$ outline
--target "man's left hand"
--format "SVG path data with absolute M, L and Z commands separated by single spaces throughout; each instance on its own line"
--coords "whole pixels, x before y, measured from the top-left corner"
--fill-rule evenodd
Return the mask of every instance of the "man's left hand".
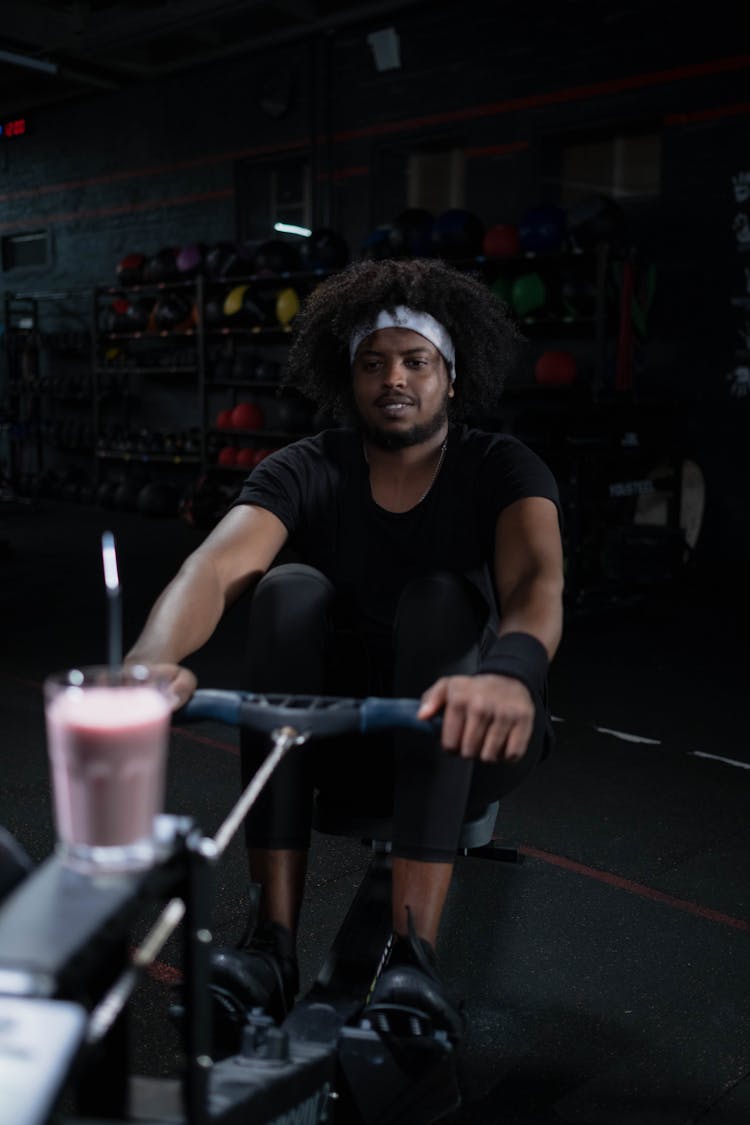
M 527 687 L 515 678 L 494 674 L 478 674 L 473 676 L 457 675 L 440 678 L 422 695 L 418 718 L 429 719 L 443 711 L 441 743 L 444 749 L 466 758 L 475 758 L 485 762 L 517 762 L 524 756 L 532 733 L 535 714 L 534 701 Z

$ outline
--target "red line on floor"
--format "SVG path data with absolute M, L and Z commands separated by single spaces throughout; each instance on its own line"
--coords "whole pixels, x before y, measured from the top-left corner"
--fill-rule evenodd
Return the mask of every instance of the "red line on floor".
M 750 922 L 720 912 L 688 900 L 684 900 L 609 872 L 593 868 L 564 857 L 525 845 L 519 845 L 518 849 L 521 853 L 571 872 L 591 878 L 617 888 L 672 907 L 708 920 L 714 921 L 742 931 L 750 931 Z
M 235 755 L 239 754 L 239 748 L 237 745 L 194 733 L 182 727 L 173 727 L 171 732 L 185 737 L 193 741 L 227 751 Z
M 181 983 L 183 979 L 182 971 L 165 962 L 159 961 L 154 961 L 146 970 L 148 976 L 161 984 L 172 986 Z

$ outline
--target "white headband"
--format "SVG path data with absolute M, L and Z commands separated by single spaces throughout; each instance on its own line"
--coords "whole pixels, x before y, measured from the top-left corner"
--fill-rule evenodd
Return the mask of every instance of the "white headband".
M 384 309 L 379 312 L 374 322 L 370 322 L 357 328 L 350 338 L 350 361 L 353 361 L 357 350 L 363 339 L 379 329 L 391 327 L 401 327 L 411 329 L 431 342 L 439 351 L 448 365 L 451 382 L 455 381 L 455 349 L 451 338 L 444 326 L 428 313 L 411 309 L 406 306 L 397 306 L 393 313 Z

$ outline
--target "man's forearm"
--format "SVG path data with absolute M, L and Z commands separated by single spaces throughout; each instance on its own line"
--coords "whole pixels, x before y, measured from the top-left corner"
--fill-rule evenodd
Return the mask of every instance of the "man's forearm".
M 545 646 L 550 660 L 554 657 L 561 639 L 563 622 L 562 581 L 551 578 L 536 578 L 518 584 L 504 599 L 499 633 L 526 632 L 534 636 Z
M 153 605 L 143 629 L 125 658 L 130 662 L 137 661 L 145 663 L 179 663 L 187 656 L 198 649 L 212 636 L 226 608 L 225 598 L 212 563 L 206 559 L 190 557 Z

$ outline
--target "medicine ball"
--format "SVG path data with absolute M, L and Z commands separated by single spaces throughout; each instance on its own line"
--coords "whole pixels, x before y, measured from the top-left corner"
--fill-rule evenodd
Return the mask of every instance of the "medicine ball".
M 153 318 L 156 331 L 167 331 L 184 330 L 192 326 L 192 301 L 186 294 L 178 291 L 165 292 L 158 298 L 153 309 Z
M 178 253 L 176 259 L 176 265 L 178 273 L 185 279 L 194 277 L 201 273 L 203 268 L 205 253 L 205 246 L 200 243 L 191 243 L 181 248 Z
M 215 328 L 222 326 L 225 322 L 224 308 L 225 296 L 214 294 L 207 298 L 204 305 L 204 321 L 207 327 Z
M 492 282 L 490 286 L 491 292 L 500 300 L 509 305 L 512 303 L 512 292 L 513 284 L 511 278 L 505 274 L 499 274 Z
M 249 429 L 254 430 L 263 428 L 264 418 L 263 412 L 257 403 L 246 401 L 237 404 L 232 411 L 232 427 L 236 429 Z
M 117 297 L 103 310 L 102 317 L 102 331 L 109 333 L 118 333 L 129 331 L 128 312 L 130 303 L 125 297 Z
M 173 247 L 163 247 L 147 260 L 144 267 L 144 281 L 151 283 L 166 283 L 179 277 L 177 266 L 177 249 Z
M 486 257 L 493 259 L 517 256 L 521 251 L 521 240 L 517 226 L 510 224 L 495 224 L 485 232 L 482 243 L 482 251 Z
M 223 308 L 224 316 L 235 325 L 264 327 L 276 322 L 276 307 L 277 289 L 247 283 L 243 283 L 231 289 L 226 296 Z
M 570 208 L 567 214 L 567 228 L 575 248 L 582 250 L 590 250 L 600 243 L 608 243 L 622 247 L 626 240 L 627 226 L 625 212 L 612 198 L 598 193 L 584 199 Z
M 233 425 L 231 408 L 227 408 L 220 410 L 216 418 L 216 429 L 230 429 Z
M 300 249 L 297 244 L 280 239 L 271 239 L 260 244 L 255 251 L 254 260 L 254 272 L 260 274 L 276 275 L 294 271 L 300 269 Z
M 516 278 L 511 288 L 511 300 L 513 308 L 519 317 L 525 317 L 544 308 L 547 301 L 547 288 L 539 273 L 525 273 Z
M 526 209 L 519 222 L 519 234 L 522 251 L 533 253 L 558 252 L 563 246 L 566 233 L 566 217 L 563 209 L 555 205 L 545 204 Z
M 298 313 L 300 308 L 300 302 L 299 297 L 295 289 L 288 287 L 279 291 L 276 297 L 275 307 L 276 317 L 277 321 L 283 326 L 288 326 L 293 320 Z
M 361 249 L 361 257 L 367 260 L 384 260 L 390 258 L 393 252 L 390 240 L 390 225 L 381 225 L 374 229 L 366 238 Z
M 238 317 L 242 314 L 244 296 L 248 289 L 248 284 L 243 284 L 234 287 L 229 290 L 226 295 L 223 304 L 223 313 L 224 317 Z
M 251 250 L 242 243 L 221 241 L 208 248 L 204 258 L 205 271 L 209 278 L 220 280 L 246 276 L 252 273 L 253 267 L 253 255 Z
M 536 383 L 547 385 L 570 385 L 575 381 L 577 373 L 577 360 L 569 351 L 549 349 L 540 355 L 536 362 L 534 371 Z
M 172 517 L 177 515 L 179 499 L 179 490 L 174 484 L 164 481 L 153 481 L 146 484 L 138 493 L 136 507 L 141 514 L 154 517 Z
M 394 220 L 388 230 L 388 238 L 391 254 L 395 257 L 429 257 L 432 253 L 432 229 L 435 221 L 434 214 L 423 208 L 405 208 Z
M 139 253 L 130 253 L 121 259 L 116 268 L 117 280 L 119 284 L 130 286 L 140 284 L 143 280 L 144 269 L 146 262 L 146 258 L 145 254 Z
M 234 467 L 237 460 L 237 451 L 235 447 L 231 445 L 226 445 L 219 450 L 217 456 L 217 463 L 223 467 Z
M 227 509 L 228 504 L 227 493 L 204 473 L 187 486 L 183 493 L 178 506 L 179 515 L 189 526 L 201 529 L 210 529 L 217 524 Z
M 146 331 L 149 323 L 149 319 L 154 308 L 154 303 L 153 299 L 143 298 L 136 298 L 128 301 L 127 308 L 124 314 L 124 319 L 125 331 L 134 332 Z
M 259 448 L 254 451 L 253 466 L 255 467 L 263 460 L 275 451 L 274 448 Z
M 97 486 L 95 494 L 95 501 L 97 505 L 105 509 L 110 509 L 114 507 L 114 496 L 116 491 L 120 484 L 120 479 L 111 478 L 107 478 Z
M 135 511 L 137 508 L 139 492 L 149 483 L 149 479 L 145 474 L 135 473 L 124 478 L 115 489 L 112 499 L 113 506 L 117 509 L 124 511 Z
M 236 452 L 234 463 L 237 467 L 251 469 L 255 464 L 256 450 L 251 447 L 244 447 Z
M 436 218 L 431 231 L 431 243 L 433 253 L 440 257 L 451 259 L 472 258 L 481 253 L 485 227 L 479 217 L 465 209 L 453 208 L 445 211 Z
M 317 271 L 325 271 L 338 269 L 347 265 L 350 255 L 349 245 L 342 235 L 329 227 L 321 227 L 313 230 L 310 236 L 305 239 L 300 249 L 300 255 L 302 268 Z
M 277 304 L 279 289 L 277 285 L 261 284 L 250 285 L 244 295 L 242 313 L 244 322 L 251 327 L 268 327 L 277 326 L 278 322 L 277 313 Z

